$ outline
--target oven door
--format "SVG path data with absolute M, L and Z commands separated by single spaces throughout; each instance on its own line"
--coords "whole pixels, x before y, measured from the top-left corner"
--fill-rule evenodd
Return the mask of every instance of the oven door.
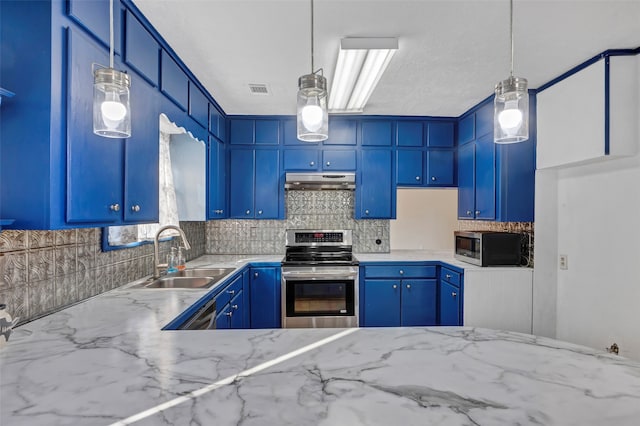
M 357 267 L 348 267 L 339 269 L 328 267 L 291 267 L 282 269 L 282 307 L 283 317 L 282 324 L 284 328 L 301 327 L 358 327 L 358 271 Z

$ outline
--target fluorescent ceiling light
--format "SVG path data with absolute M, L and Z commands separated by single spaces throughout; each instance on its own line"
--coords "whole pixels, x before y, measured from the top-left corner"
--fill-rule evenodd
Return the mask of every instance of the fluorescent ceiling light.
M 362 112 L 365 106 L 391 59 L 398 48 L 398 38 L 342 38 L 335 72 L 332 83 L 329 99 L 329 111 L 335 113 L 353 113 Z

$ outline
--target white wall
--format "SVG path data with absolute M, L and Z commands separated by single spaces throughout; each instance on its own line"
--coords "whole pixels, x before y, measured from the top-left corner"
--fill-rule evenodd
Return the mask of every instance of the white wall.
M 445 189 L 403 188 L 397 190 L 397 220 L 390 220 L 390 246 L 392 250 L 405 249 L 446 250 L 453 250 L 454 239 L 453 232 L 458 229 L 457 216 L 457 189 Z

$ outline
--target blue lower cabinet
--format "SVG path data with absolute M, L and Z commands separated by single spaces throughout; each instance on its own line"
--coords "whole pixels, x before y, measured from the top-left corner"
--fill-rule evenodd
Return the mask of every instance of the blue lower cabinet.
M 401 285 L 401 326 L 428 326 L 437 324 L 437 281 L 434 279 L 415 279 L 413 280 L 402 280 Z
M 281 328 L 281 295 L 280 266 L 274 267 L 250 267 L 249 274 L 250 310 L 250 328 L 254 329 L 261 328 Z
M 364 289 L 364 315 L 363 326 L 428 326 L 437 324 L 437 281 L 431 279 L 397 280 L 376 280 L 365 280 Z
M 230 324 L 230 328 L 239 329 L 246 328 L 245 321 L 244 289 L 232 299 L 229 304 L 228 311 L 231 315 L 229 316 Z
M 217 310 L 216 321 L 216 329 L 230 329 L 231 327 L 229 305 L 225 305 L 223 310 Z
M 455 326 L 462 325 L 462 321 L 460 313 L 460 304 L 461 296 L 459 288 L 442 280 L 439 283 L 439 324 L 445 326 Z

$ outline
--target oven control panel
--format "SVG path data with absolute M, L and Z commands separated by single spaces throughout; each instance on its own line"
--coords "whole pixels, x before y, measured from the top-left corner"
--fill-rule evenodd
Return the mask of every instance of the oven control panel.
M 287 230 L 286 235 L 286 242 L 287 246 L 304 246 L 327 245 L 344 245 L 348 246 L 352 245 L 351 230 Z

